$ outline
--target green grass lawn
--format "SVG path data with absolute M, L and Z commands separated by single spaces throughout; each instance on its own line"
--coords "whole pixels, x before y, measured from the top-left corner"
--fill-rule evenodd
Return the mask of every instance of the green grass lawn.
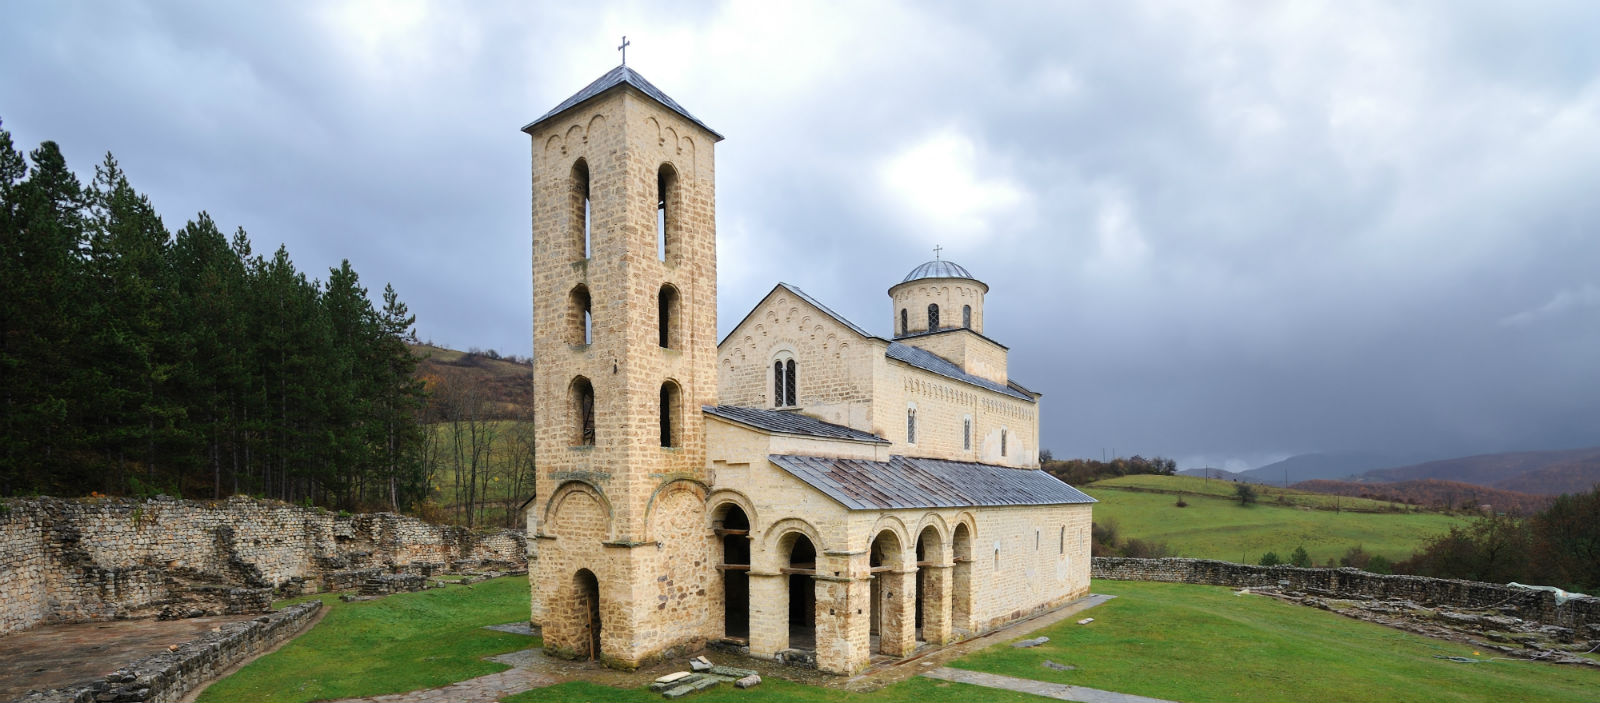
M 1600 699 L 1600 671 L 1524 661 L 1491 660 L 1468 647 L 1439 641 L 1262 596 L 1236 595 L 1228 588 L 1173 584 L 1095 581 L 1091 590 L 1119 597 L 1086 613 L 1096 621 L 1083 627 L 1069 619 L 1037 633 L 1051 638 L 1038 648 L 992 647 L 952 663 L 956 667 L 1180 701 L 1273 701 L 1296 700 L 1402 701 L 1592 701 Z M 1438 654 L 1478 658 L 1482 663 L 1465 664 L 1434 658 Z M 1063 673 L 1043 667 L 1044 659 L 1079 668 Z
M 701 703 L 752 703 L 798 701 L 825 703 L 892 703 L 910 701 L 921 703 L 966 703 L 976 701 L 1000 703 L 1047 703 L 1055 699 L 958 683 L 939 681 L 918 677 L 868 693 L 859 693 L 795 683 L 768 677 L 756 688 L 740 690 L 726 683 L 681 699 Z M 571 682 L 540 689 L 535 689 L 502 699 L 503 703 L 646 703 L 662 701 L 662 696 L 645 688 L 625 689 L 583 682 Z
M 1108 488 L 1202 495 L 1229 498 L 1235 498 L 1238 484 L 1232 481 L 1186 476 L 1172 476 L 1143 474 L 1118 477 L 1094 482 L 1089 487 Z M 1403 504 L 1362 498 L 1347 497 L 1302 491 L 1260 484 L 1250 484 L 1257 493 L 1261 503 L 1305 507 L 1322 510 L 1350 510 L 1364 512 L 1403 512 L 1411 509 Z
M 485 626 L 528 619 L 528 580 L 524 577 L 506 577 L 472 585 L 395 595 L 372 601 L 343 603 L 333 594 L 318 595 L 330 610 L 318 625 L 272 654 L 262 657 L 206 689 L 198 701 L 279 701 L 287 703 L 386 694 L 435 687 L 504 670 L 508 667 L 481 658 L 541 645 L 537 638 L 481 629 Z
M 1101 502 L 1094 506 L 1095 522 L 1115 521 L 1121 537 L 1165 543 L 1179 556 L 1257 563 L 1264 552 L 1275 551 L 1284 561 L 1297 546 L 1303 545 L 1318 566 L 1344 555 L 1349 548 L 1359 545 L 1369 554 L 1380 554 L 1394 562 L 1408 557 L 1429 537 L 1446 532 L 1453 525 L 1467 526 L 1467 520 L 1434 512 L 1392 513 L 1338 512 L 1275 505 L 1267 501 L 1246 507 L 1236 500 L 1200 495 L 1184 495 L 1188 507 L 1177 508 L 1175 495 L 1118 489 L 1102 481 L 1085 488 L 1085 492 Z

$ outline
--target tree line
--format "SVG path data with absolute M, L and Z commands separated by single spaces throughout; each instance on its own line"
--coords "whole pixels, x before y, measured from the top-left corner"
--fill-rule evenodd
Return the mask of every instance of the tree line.
M 376 308 L 347 260 L 329 271 L 325 282 L 297 270 L 282 246 L 269 257 L 255 254 L 243 228 L 226 237 L 206 212 L 170 233 L 147 198 L 135 189 L 109 153 L 86 186 L 72 173 L 56 143 L 46 141 L 25 157 L 0 128 L 0 380 L 0 496 L 39 493 L 63 495 L 164 493 L 215 498 L 238 493 L 337 507 L 404 509 L 427 492 L 420 422 L 425 392 L 413 375 L 416 362 L 402 339 L 415 321 L 390 285 Z
M 1586 493 L 1560 495 L 1546 508 L 1527 518 L 1496 514 L 1482 516 L 1466 527 L 1453 527 L 1446 533 L 1431 539 L 1408 559 L 1395 564 L 1395 572 L 1443 578 L 1454 578 L 1499 583 L 1514 581 L 1559 586 L 1567 589 L 1593 592 L 1600 587 L 1600 484 Z

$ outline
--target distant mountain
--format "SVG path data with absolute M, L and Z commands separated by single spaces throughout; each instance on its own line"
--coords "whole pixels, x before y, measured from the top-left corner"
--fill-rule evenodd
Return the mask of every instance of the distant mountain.
M 1356 479 L 1365 482 L 1390 482 L 1423 479 L 1440 479 L 1527 493 L 1546 495 L 1587 492 L 1600 482 L 1600 446 L 1583 449 L 1490 454 L 1434 461 L 1365 472 Z
M 1177 475 L 1216 479 L 1232 481 L 1239 479 L 1239 474 L 1231 471 L 1215 468 L 1197 468 L 1193 469 L 1188 469 L 1177 472 Z
M 1343 481 L 1316 479 L 1293 484 L 1290 488 L 1312 492 L 1409 504 L 1432 508 L 1451 509 L 1469 508 L 1488 505 L 1492 511 L 1523 515 L 1530 515 L 1549 506 L 1555 497 L 1499 489 L 1467 483 L 1437 479 L 1422 479 L 1386 483 Z
M 1282 486 L 1308 480 L 1323 479 L 1344 479 L 1376 469 L 1398 466 L 1418 461 L 1419 457 L 1350 452 L 1346 453 L 1316 453 L 1297 455 L 1278 462 L 1239 473 L 1239 480 Z

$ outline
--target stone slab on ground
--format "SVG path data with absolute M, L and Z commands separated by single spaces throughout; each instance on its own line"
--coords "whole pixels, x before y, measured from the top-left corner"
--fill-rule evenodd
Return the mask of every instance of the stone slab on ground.
M 484 626 L 485 629 L 530 636 L 536 636 L 529 622 L 523 621 L 515 622 L 497 625 Z
M 1016 642 L 1011 645 L 1014 648 L 1029 648 L 1038 646 L 1049 641 L 1049 637 L 1043 636 L 1027 639 Z
M 739 679 L 733 683 L 737 688 L 744 689 L 751 688 L 760 684 L 762 680 L 759 674 L 753 674 Z
M 998 689 L 1009 690 L 1062 700 L 1084 703 L 1171 703 L 1164 700 L 1078 686 L 1052 683 L 986 673 L 943 667 L 921 674 L 925 677 Z
M 731 679 L 739 679 L 758 674 L 755 670 L 727 666 L 717 665 L 711 668 L 708 672 L 714 675 L 728 677 Z

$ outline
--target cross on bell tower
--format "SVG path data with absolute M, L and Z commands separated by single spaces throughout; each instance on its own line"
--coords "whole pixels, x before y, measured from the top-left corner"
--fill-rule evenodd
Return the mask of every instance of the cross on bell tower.
M 623 35 L 621 44 L 617 47 L 621 54 L 621 65 L 626 67 L 626 48 L 632 44 L 628 41 L 626 35 Z

